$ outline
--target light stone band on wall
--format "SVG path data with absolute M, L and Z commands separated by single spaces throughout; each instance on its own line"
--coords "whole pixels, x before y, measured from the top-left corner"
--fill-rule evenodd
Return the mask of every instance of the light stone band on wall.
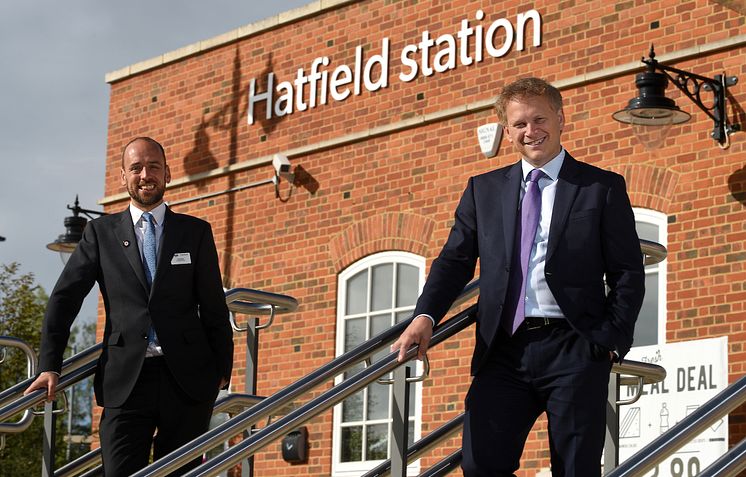
M 460 106 L 413 117 L 386 125 L 372 128 L 285 151 L 276 151 L 290 158 L 297 157 L 367 140 L 371 138 L 389 134 L 489 109 L 493 107 L 494 97 Z M 739 35 L 732 38 L 655 56 L 660 63 L 673 63 L 746 45 L 746 35 Z M 636 61 L 553 82 L 558 89 L 569 89 L 585 84 L 597 82 L 629 74 L 640 70 L 645 67 L 640 61 Z M 231 165 L 176 179 L 170 183 L 169 188 L 181 186 L 207 179 L 270 164 L 272 160 L 272 154 L 250 159 Z M 101 205 L 107 205 L 128 199 L 127 192 L 104 197 L 97 202 Z M 349 3 L 349 0 L 336 2 L 336 4 Z

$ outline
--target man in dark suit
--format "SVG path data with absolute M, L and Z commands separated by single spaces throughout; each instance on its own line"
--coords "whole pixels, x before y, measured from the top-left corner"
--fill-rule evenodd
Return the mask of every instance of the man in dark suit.
M 105 476 L 127 476 L 147 465 L 151 449 L 156 459 L 183 445 L 207 430 L 218 389 L 227 385 L 232 371 L 233 344 L 214 240 L 210 225 L 202 220 L 170 211 L 163 201 L 164 190 L 171 177 L 162 145 L 149 137 L 133 139 L 123 150 L 121 177 L 131 198 L 130 206 L 122 212 L 102 217 L 88 224 L 81 240 L 64 269 L 50 297 L 43 324 L 39 376 L 27 390 L 45 389 L 52 400 L 71 326 L 84 298 L 97 280 L 103 298 L 106 316 L 103 338 L 103 350 L 98 362 L 94 385 L 97 403 L 104 408 L 99 424 Z M 197 458 L 188 468 L 200 463 Z
M 547 412 L 552 473 L 556 477 L 598 477 L 603 446 L 608 379 L 612 362 L 624 356 L 631 346 L 634 326 L 644 295 L 644 268 L 633 214 L 622 176 L 576 161 L 559 143 L 565 121 L 560 91 L 542 80 L 528 77 L 504 87 L 496 103 L 498 118 L 521 160 L 515 164 L 471 178 L 457 208 L 449 238 L 433 265 L 414 312 L 415 318 L 391 348 L 399 351 L 400 362 L 411 345 L 419 344 L 418 359 L 423 359 L 432 335 L 432 327 L 439 322 L 480 263 L 480 293 L 476 323 L 476 339 L 471 368 L 473 379 L 465 401 L 462 466 L 465 476 L 511 477 L 518 468 L 525 441 L 539 414 Z

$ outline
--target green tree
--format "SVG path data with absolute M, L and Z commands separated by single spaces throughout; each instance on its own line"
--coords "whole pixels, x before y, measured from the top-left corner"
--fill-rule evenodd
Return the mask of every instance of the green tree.
M 16 262 L 9 265 L 0 265 L 0 335 L 22 339 L 34 349 L 38 351 L 41 337 L 41 326 L 48 297 L 42 287 L 35 283 L 33 274 L 19 274 L 19 266 Z M 0 477 L 13 477 L 29 475 L 38 475 L 41 471 L 43 421 L 42 417 L 36 417 L 26 432 L 6 435 L 4 448 L 0 452 Z M 5 351 L 5 359 L 0 365 L 0 390 L 6 389 L 27 378 L 27 360 L 25 354 L 18 349 L 9 347 Z M 74 407 L 73 424 L 74 433 L 90 434 L 91 393 L 90 379 L 76 389 L 76 403 Z M 65 414 L 57 418 L 55 468 L 66 462 L 65 456 L 67 449 L 63 439 L 67 432 L 67 419 Z M 71 341 L 81 346 L 92 344 L 91 332 L 95 330 L 95 325 L 75 326 Z M 71 449 L 70 457 L 73 458 L 88 451 L 88 446 L 76 446 Z

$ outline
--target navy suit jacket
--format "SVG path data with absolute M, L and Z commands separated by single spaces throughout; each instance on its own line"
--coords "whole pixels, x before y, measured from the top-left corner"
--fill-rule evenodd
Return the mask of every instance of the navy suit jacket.
M 547 283 L 570 325 L 591 343 L 624 356 L 631 347 L 635 322 L 644 297 L 644 266 L 633 214 L 623 176 L 577 161 L 567 153 L 559 174 L 549 233 L 545 272 Z M 442 319 L 456 297 L 473 276 L 478 258 L 480 265 L 480 294 L 478 304 L 475 347 L 471 368 L 472 375 L 479 371 L 495 338 L 505 302 L 519 211 L 521 167 L 519 163 L 470 178 L 455 214 L 455 222 L 445 245 L 433 265 L 413 315 L 430 314 L 437 322 Z
M 124 403 L 134 386 L 145 358 L 148 330 L 152 322 L 162 347 L 167 365 L 179 386 L 195 400 L 204 401 L 215 397 L 221 377 L 230 378 L 233 359 L 233 343 L 228 311 L 223 290 L 216 249 L 210 225 L 200 219 L 166 210 L 154 282 L 149 291 L 130 213 L 128 208 L 122 212 L 98 218 L 87 225 L 82 238 L 57 281 L 46 310 L 42 332 L 40 371 L 59 371 L 72 324 L 86 295 L 97 280 L 103 299 L 106 317 L 103 338 L 103 350 L 98 362 L 94 385 L 97 403 L 106 407 L 118 407 Z M 172 260 L 176 253 L 189 253 L 190 263 L 181 264 Z

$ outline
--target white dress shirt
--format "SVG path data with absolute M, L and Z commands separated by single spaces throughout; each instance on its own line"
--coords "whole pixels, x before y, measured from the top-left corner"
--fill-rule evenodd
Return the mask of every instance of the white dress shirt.
M 532 317 L 565 318 L 546 281 L 544 272 L 550 228 L 559 172 L 563 164 L 565 156 L 565 151 L 563 147 L 557 156 L 539 169 L 546 174 L 537 182 L 541 193 L 541 208 L 539 222 L 534 242 L 529 259 L 526 288 L 526 294 L 524 298 L 525 316 Z M 534 167 L 522 158 L 521 163 L 523 178 L 521 182 L 521 199 L 526 189 L 526 178 Z
M 129 209 L 133 222 L 134 230 L 140 254 L 141 261 L 144 261 L 143 247 L 146 224 L 142 217 L 144 212 L 131 203 Z M 155 223 L 156 247 L 156 258 L 160 250 L 161 238 L 163 231 L 163 226 L 166 208 L 166 203 L 162 203 L 150 211 Z M 161 347 L 157 340 L 153 343 L 149 343 L 146 352 L 146 357 L 162 356 L 163 352 Z
M 132 218 L 135 234 L 142 261 L 144 259 L 143 250 L 144 235 L 146 226 L 142 218 L 144 212 L 132 204 L 130 204 L 129 210 Z M 163 231 L 163 224 L 165 216 L 166 206 L 164 202 L 149 212 L 153 215 L 156 228 L 156 246 L 157 254 L 160 250 L 160 241 Z

